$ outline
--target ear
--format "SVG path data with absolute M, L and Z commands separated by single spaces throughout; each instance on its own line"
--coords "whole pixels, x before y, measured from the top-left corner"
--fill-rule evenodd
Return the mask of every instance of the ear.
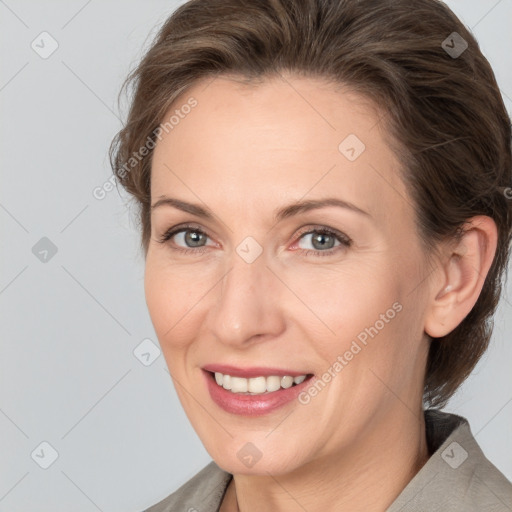
M 467 221 L 464 225 L 464 233 L 459 242 L 450 245 L 444 251 L 436 273 L 436 279 L 432 280 L 432 288 L 428 307 L 426 313 L 424 331 L 433 338 L 445 336 L 457 327 L 470 312 L 478 298 L 495 255 L 497 244 L 497 228 L 493 219 L 487 216 L 475 216 Z

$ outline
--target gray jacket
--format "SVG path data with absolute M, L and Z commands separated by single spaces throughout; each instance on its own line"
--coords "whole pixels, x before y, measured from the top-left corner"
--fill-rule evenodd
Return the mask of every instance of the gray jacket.
M 466 419 L 456 415 L 434 410 L 426 410 L 425 414 L 427 439 L 429 450 L 433 455 L 403 490 L 386 512 L 512 512 L 512 484 L 485 456 L 475 440 Z M 149 508 L 144 512 L 218 512 L 223 497 L 232 475 L 220 468 L 212 461 L 171 495 Z

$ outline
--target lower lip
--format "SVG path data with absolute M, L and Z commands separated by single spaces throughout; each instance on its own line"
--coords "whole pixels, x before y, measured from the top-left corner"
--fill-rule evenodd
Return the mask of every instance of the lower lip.
M 206 379 L 206 383 L 212 400 L 220 407 L 227 412 L 234 414 L 246 416 L 257 416 L 269 413 L 293 401 L 308 384 L 313 376 L 308 376 L 303 382 L 286 389 L 282 388 L 276 391 L 257 395 L 247 395 L 238 393 L 234 393 L 225 389 L 217 384 L 213 374 L 207 371 L 203 370 Z

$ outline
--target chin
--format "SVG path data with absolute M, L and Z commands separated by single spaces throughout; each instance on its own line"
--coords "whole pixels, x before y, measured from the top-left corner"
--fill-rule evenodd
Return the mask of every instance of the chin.
M 290 473 L 306 463 L 303 459 L 297 461 L 297 451 L 293 448 L 293 454 L 288 455 L 278 451 L 277 446 L 267 440 L 266 448 L 263 442 L 253 441 L 248 441 L 240 443 L 238 441 L 235 446 L 226 446 L 220 449 L 218 444 L 214 450 L 208 450 L 208 452 L 217 465 L 224 470 L 232 474 L 269 476 L 269 474 L 277 476 Z

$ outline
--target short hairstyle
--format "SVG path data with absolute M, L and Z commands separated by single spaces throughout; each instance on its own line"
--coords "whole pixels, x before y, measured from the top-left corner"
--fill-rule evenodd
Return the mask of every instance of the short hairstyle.
M 431 339 L 424 385 L 424 403 L 441 408 L 470 373 L 488 346 L 493 328 L 493 315 L 498 304 L 509 255 L 511 232 L 510 198 L 512 189 L 511 125 L 494 74 L 472 34 L 445 4 L 435 0 L 225 0 L 191 0 L 180 6 L 163 24 L 138 66 L 128 75 L 120 94 L 132 87 L 132 96 L 127 121 L 111 143 L 110 158 L 115 177 L 137 203 L 141 232 L 141 246 L 146 254 L 151 233 L 150 204 L 151 159 L 160 125 L 174 100 L 199 80 L 224 74 L 237 76 L 249 83 L 279 76 L 283 70 L 300 76 L 320 78 L 347 87 L 369 99 L 384 115 L 382 119 L 388 141 L 400 163 L 399 171 L 414 204 L 417 231 L 427 255 L 434 254 L 440 241 L 461 236 L 466 220 L 477 215 L 487 215 L 496 222 L 498 233 L 497 250 L 479 297 L 471 311 L 454 330 L 441 338 Z

